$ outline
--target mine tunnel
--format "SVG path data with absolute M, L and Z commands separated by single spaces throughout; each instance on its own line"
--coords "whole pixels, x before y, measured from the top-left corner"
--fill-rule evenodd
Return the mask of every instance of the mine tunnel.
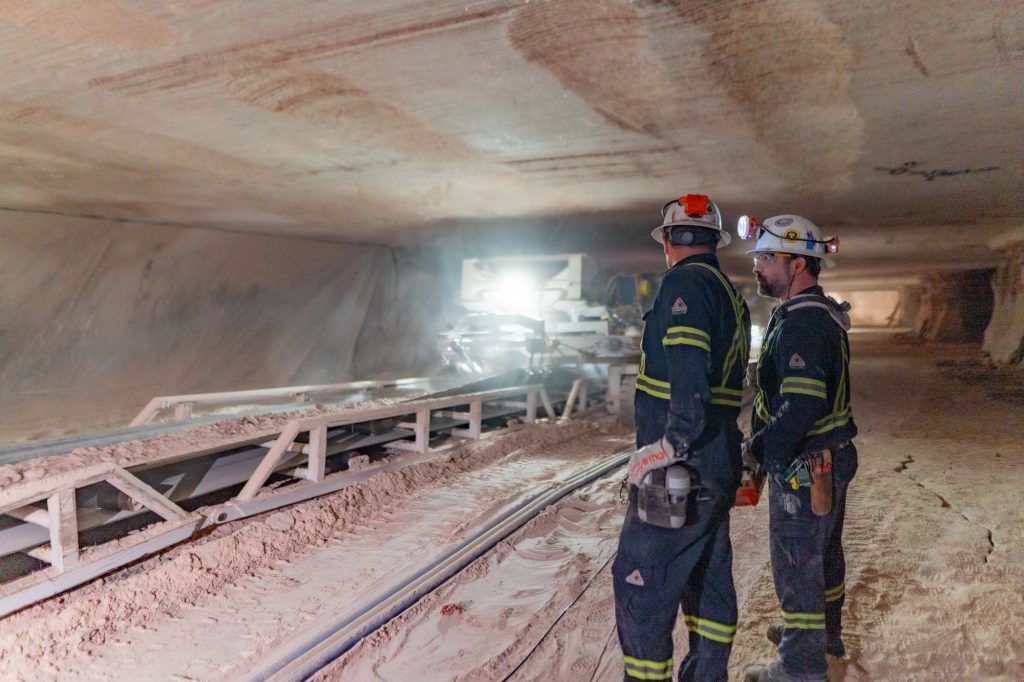
M 0 4 L 0 495 L 0 678 L 15 680 L 725 680 L 690 665 L 713 656 L 730 680 L 1024 680 L 1024 328 L 1024 4 L 1004 0 L 848 3 L 813 0 L 479 0 L 447 1 L 27 0 Z M 664 548 L 712 512 L 701 434 L 711 427 L 736 436 L 720 447 L 757 504 L 727 504 L 716 523 L 732 566 L 695 562 L 686 577 L 735 590 L 734 614 L 717 617 L 674 593 Z M 648 443 L 694 484 L 668 501 L 686 517 L 626 563 L 624 545 L 650 480 L 627 478 Z M 764 374 L 776 352 L 770 332 L 808 312 L 784 308 L 815 279 L 823 289 L 814 333 L 842 374 L 811 375 L 803 350 L 781 356 L 787 377 L 773 395 Z M 819 399 L 857 433 L 818 451 L 801 430 L 790 470 L 772 472 L 773 440 L 754 463 L 756 437 Z M 828 479 L 830 536 L 842 527 L 845 573 L 822 546 L 787 535 L 803 499 Z M 793 540 L 826 563 L 810 582 L 786 576 Z M 696 258 L 711 305 L 673 274 Z M 670 614 L 655 655 L 642 650 L 656 610 Z M 838 501 L 840 461 L 855 446 L 859 464 Z M 818 672 L 801 677 L 786 657 L 807 651 Z M 719 327 L 732 333 L 725 369 L 716 364 Z M 789 274 L 788 289 L 773 289 L 766 268 Z M 818 606 L 787 606 L 797 593 Z M 809 262 L 835 261 L 812 277 Z

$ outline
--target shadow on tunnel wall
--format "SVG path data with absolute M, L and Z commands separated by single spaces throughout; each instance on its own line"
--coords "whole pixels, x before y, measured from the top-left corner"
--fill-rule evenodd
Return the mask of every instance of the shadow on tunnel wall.
M 958 272 L 946 272 L 931 275 L 923 279 L 921 298 L 914 329 L 916 335 L 924 340 L 948 342 L 981 342 L 994 311 L 994 297 L 992 287 L 993 268 Z

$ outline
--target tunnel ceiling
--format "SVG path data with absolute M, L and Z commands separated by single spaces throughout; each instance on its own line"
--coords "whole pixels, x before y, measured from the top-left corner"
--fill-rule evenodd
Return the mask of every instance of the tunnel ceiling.
M 530 251 L 590 248 L 624 260 L 658 257 L 647 235 L 662 203 L 678 193 L 708 192 L 732 219 L 740 213 L 802 213 L 843 238 L 843 254 L 860 274 L 991 261 L 990 247 L 1022 229 L 1024 5 L 1016 1 L 874 2 L 646 0 L 397 1 L 393 0 L 0 0 L 0 38 L 5 76 L 0 86 L 0 209 L 401 245 L 457 235 L 461 244 L 517 244 Z

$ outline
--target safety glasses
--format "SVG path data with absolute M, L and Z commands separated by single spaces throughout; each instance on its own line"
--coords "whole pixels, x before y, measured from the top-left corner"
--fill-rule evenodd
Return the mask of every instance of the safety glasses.
M 755 266 L 772 264 L 778 258 L 792 258 L 793 254 L 773 252 L 762 252 L 754 255 L 753 261 Z

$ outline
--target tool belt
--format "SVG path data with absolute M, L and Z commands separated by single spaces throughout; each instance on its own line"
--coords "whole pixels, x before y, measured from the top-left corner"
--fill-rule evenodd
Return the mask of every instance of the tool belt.
M 848 443 L 844 443 L 833 449 L 826 448 L 821 450 L 804 452 L 797 457 L 781 475 L 794 491 L 802 487 L 810 487 L 811 506 L 812 512 L 819 516 L 824 516 L 830 513 L 833 504 L 832 495 L 832 459 L 833 451 L 841 451 Z

